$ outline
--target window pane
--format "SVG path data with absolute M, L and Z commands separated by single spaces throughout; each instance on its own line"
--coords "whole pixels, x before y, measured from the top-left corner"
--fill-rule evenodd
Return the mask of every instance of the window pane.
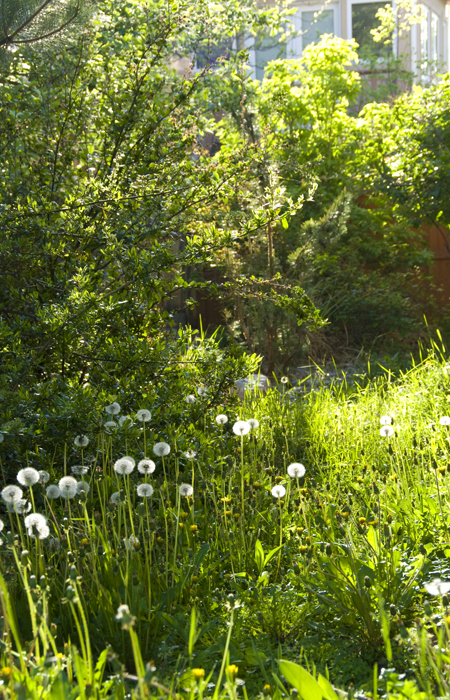
M 264 71 L 266 66 L 269 62 L 277 59 L 286 57 L 286 45 L 280 42 L 280 35 L 273 37 L 266 37 L 262 39 L 257 39 L 255 43 L 256 78 L 261 81 L 264 77 Z
M 327 34 L 334 34 L 334 10 L 328 10 L 319 12 L 309 11 L 302 12 L 302 45 L 303 49 L 310 44 L 319 40 L 322 35 Z
M 232 47 L 232 39 L 231 37 L 223 39 L 221 42 L 215 44 L 211 44 L 205 47 L 200 48 L 197 53 L 197 67 L 201 69 L 216 62 L 218 58 L 228 55 Z
M 371 52 L 378 56 L 387 52 L 387 46 L 381 42 L 375 42 L 370 31 L 380 26 L 380 21 L 376 18 L 376 14 L 379 9 L 391 3 L 381 2 L 366 2 L 368 3 L 352 4 L 352 36 L 359 45 L 358 53 L 361 55 L 367 52 Z M 391 46 L 389 50 L 393 50 Z
M 422 4 L 422 17 L 420 26 L 421 44 L 421 58 L 422 62 L 427 62 L 429 54 L 428 39 L 428 29 L 429 17 L 430 13 L 428 8 Z
M 437 65 L 439 54 L 438 36 L 439 28 L 439 20 L 438 16 L 433 11 L 431 19 L 431 60 Z

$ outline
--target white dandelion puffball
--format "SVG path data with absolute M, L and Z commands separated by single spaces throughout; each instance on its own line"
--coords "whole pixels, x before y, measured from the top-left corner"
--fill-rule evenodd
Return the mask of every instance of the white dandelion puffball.
M 154 472 L 156 467 L 155 463 L 152 460 L 148 459 L 144 459 L 140 461 L 139 460 L 138 467 L 137 465 L 138 471 L 142 474 L 150 474 Z
M 3 488 L 1 492 L 1 496 L 3 500 L 7 503 L 11 504 L 20 500 L 23 495 L 23 491 L 19 487 L 14 485 L 10 485 Z
M 43 470 L 39 470 L 39 480 L 42 485 L 46 484 L 50 479 L 50 475 L 47 471 Z
M 435 596 L 442 596 L 450 591 L 450 582 L 445 582 L 438 578 L 431 580 L 431 582 L 423 585 L 424 587 L 429 594 Z
M 90 490 L 90 485 L 83 481 L 79 481 L 81 482 L 77 482 L 76 488 L 76 492 L 78 495 L 84 492 L 87 496 Z
M 110 501 L 116 505 L 119 505 L 121 501 L 121 492 L 118 491 L 111 494 L 110 499 Z
M 144 484 L 146 483 L 142 484 L 137 485 L 137 492 L 138 496 L 145 498 L 150 498 L 153 494 L 153 487 L 149 484 Z
M 251 418 L 252 419 L 248 419 L 247 422 L 250 426 L 251 429 L 257 429 L 259 426 L 259 422 L 257 419 Z
M 113 431 L 117 429 L 117 424 L 113 421 L 109 421 L 104 424 L 105 431 L 109 434 Z
M 76 493 L 77 493 L 76 488 L 77 482 L 75 478 L 68 476 L 61 478 L 58 485 L 62 497 L 68 499 L 75 497 Z
M 204 387 L 200 386 L 197 388 L 197 392 L 198 396 L 204 396 L 208 394 L 208 390 Z
M 42 526 L 45 526 L 47 521 L 46 517 L 40 514 L 36 513 L 31 513 L 24 519 L 25 526 L 29 529 L 34 527 L 38 528 Z
M 74 442 L 75 446 L 78 447 L 82 448 L 86 447 L 89 443 L 89 440 L 87 436 L 83 435 L 79 435 L 75 437 Z
M 286 494 L 286 490 L 285 487 L 280 484 L 278 484 L 273 487 L 271 491 L 272 495 L 276 498 L 282 498 Z
M 78 476 L 82 476 L 87 474 L 89 470 L 89 467 L 85 465 L 75 465 L 71 467 L 72 474 L 73 473 Z
M 110 415 L 116 415 L 120 412 L 121 408 L 119 404 L 116 402 L 114 402 L 109 405 L 105 407 L 105 411 Z
M 185 497 L 189 497 L 193 495 L 193 487 L 189 484 L 181 484 L 179 488 L 180 495 Z
M 233 431 L 236 435 L 241 436 L 246 435 L 250 430 L 250 424 L 246 421 L 239 420 L 233 424 Z
M 219 414 L 216 418 L 216 422 L 217 424 L 222 425 L 226 424 L 228 421 L 228 417 L 224 414 Z
M 450 417 L 448 416 L 442 416 L 439 420 L 440 425 L 447 426 L 449 426 L 450 424 Z
M 133 427 L 134 423 L 130 416 L 126 415 L 127 416 L 121 416 L 118 421 L 121 428 L 122 427 L 128 428 Z
M 117 460 L 114 465 L 114 469 L 117 474 L 122 475 L 127 475 L 131 474 L 134 469 L 135 465 L 135 460 L 129 456 L 125 456 Z
M 146 409 L 141 409 L 137 412 L 136 416 L 139 421 L 144 423 L 150 421 L 152 416 L 151 412 Z
M 31 467 L 26 467 L 28 468 L 21 469 L 18 473 L 16 478 L 22 486 L 27 487 L 31 487 L 39 482 L 39 472 L 35 469 Z
M 387 425 L 391 425 L 393 421 L 392 417 L 388 415 L 385 415 L 380 418 L 380 424 L 383 426 Z
M 281 377 L 281 380 L 280 380 L 282 384 L 287 384 L 289 380 L 287 376 L 285 376 Z
M 394 428 L 390 425 L 384 425 L 380 430 L 380 435 L 383 437 L 391 437 L 394 433 Z
M 1 519 L 0 522 L 0 533 L 4 528 L 4 523 Z
M 125 617 L 130 615 L 130 611 L 128 605 L 124 604 L 118 607 L 116 616 L 116 620 L 120 621 L 121 620 Z
M 48 499 L 55 499 L 60 497 L 61 493 L 59 487 L 55 485 L 49 485 L 46 490 L 46 494 Z
M 167 443 L 163 442 L 159 442 L 154 445 L 153 450 L 154 454 L 160 457 L 167 456 L 170 452 L 170 447 Z
M 185 452 L 183 452 L 183 454 L 187 460 L 188 459 L 191 460 L 195 458 L 197 454 L 194 450 L 190 449 Z
M 9 512 L 14 513 L 21 514 L 28 513 L 31 509 L 31 503 L 24 499 L 20 499 L 7 504 L 7 508 Z
M 196 401 L 196 397 L 192 394 L 188 395 L 185 398 L 186 403 L 191 404 L 192 404 Z
M 48 526 L 46 525 L 45 525 L 37 529 L 38 537 L 40 540 L 48 538 L 50 534 L 50 530 Z M 31 534 L 29 530 L 27 534 Z
M 303 464 L 299 463 L 293 463 L 288 466 L 287 471 L 288 475 L 292 478 L 301 478 L 305 475 L 306 470 Z

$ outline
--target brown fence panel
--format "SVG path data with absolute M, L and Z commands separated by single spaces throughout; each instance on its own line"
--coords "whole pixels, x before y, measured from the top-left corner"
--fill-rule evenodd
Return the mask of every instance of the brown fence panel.
M 432 272 L 436 283 L 442 290 L 439 295 L 438 300 L 439 305 L 443 306 L 448 304 L 450 297 L 450 233 L 446 228 L 437 225 L 429 226 L 424 225 L 423 229 L 427 236 L 429 245 L 434 254 L 434 262 L 432 266 Z

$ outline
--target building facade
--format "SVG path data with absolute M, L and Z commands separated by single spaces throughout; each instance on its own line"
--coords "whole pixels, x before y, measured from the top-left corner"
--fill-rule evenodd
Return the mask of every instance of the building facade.
M 251 69 L 257 79 L 262 79 L 268 62 L 278 58 L 300 58 L 305 47 L 318 40 L 325 34 L 333 34 L 344 39 L 355 39 L 359 45 L 359 52 L 361 57 L 360 68 L 363 69 L 365 64 L 364 55 L 368 52 L 379 56 L 380 70 L 382 69 L 383 54 L 387 49 L 383 45 L 374 41 L 370 30 L 376 28 L 380 23 L 376 16 L 378 9 L 386 6 L 386 0 L 371 2 L 364 0 L 326 0 L 322 3 L 309 0 L 294 3 L 295 13 L 289 18 L 295 30 L 293 37 L 282 43 L 278 37 L 265 38 L 261 40 L 250 38 L 245 42 L 250 54 Z M 421 19 L 419 23 L 412 26 L 401 36 L 393 36 L 389 49 L 397 58 L 404 57 L 405 68 L 413 72 L 417 80 L 428 82 L 434 75 L 449 71 L 449 13 L 450 5 L 444 0 L 425 0 L 421 5 Z

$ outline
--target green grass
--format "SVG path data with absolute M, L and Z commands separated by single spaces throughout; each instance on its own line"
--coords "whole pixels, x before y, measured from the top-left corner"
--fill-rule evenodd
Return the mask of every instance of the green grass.
M 289 696 L 292 680 L 279 665 L 280 658 L 297 662 L 323 685 L 306 690 L 299 680 L 300 697 L 331 697 L 324 678 L 351 695 L 357 690 L 375 696 L 427 698 L 448 696 L 450 654 L 447 599 L 423 588 L 434 578 L 450 579 L 449 430 L 439 419 L 450 414 L 450 368 L 446 367 L 445 350 L 436 347 L 422 362 L 396 378 L 387 371 L 370 377 L 370 368 L 351 385 L 341 382 L 294 398 L 287 385 L 280 384 L 259 400 L 241 406 L 234 397 L 221 407 L 209 404 L 215 388 L 198 397 L 195 385 L 185 387 L 205 407 L 200 424 L 186 420 L 162 428 L 151 421 L 90 436 L 87 448 L 57 445 L 29 462 L 50 472 L 51 480 L 23 493 L 47 519 L 50 535 L 41 540 L 28 536 L 23 515 L 4 511 L 3 543 L 0 549 L 1 574 L 3 697 L 45 698 L 124 697 L 273 697 Z M 47 500 L 46 487 L 68 474 L 73 463 L 90 466 L 84 477 L 90 492 L 67 499 Z M 114 470 L 115 461 L 124 455 L 155 460 L 156 470 L 146 477 L 135 470 L 121 477 Z M 241 439 L 231 429 L 237 418 L 256 418 L 260 424 Z M 300 461 L 307 470 L 302 480 L 288 477 L 287 466 Z M 392 417 L 393 436 L 380 436 L 380 416 Z M 172 450 L 163 460 L 152 453 L 154 443 L 166 441 Z M 149 482 L 154 490 L 150 498 L 138 498 L 136 487 Z M 287 492 L 280 499 L 272 496 L 272 487 L 282 484 Z M 193 496 L 180 496 L 181 483 L 193 486 Z M 8 469 L 8 437 L 2 445 L 4 469 Z M 219 413 L 228 414 L 229 422 L 220 426 L 215 419 Z M 130 608 L 121 619 L 115 619 L 120 605 Z M 118 504 L 109 501 L 114 492 L 122 492 Z

